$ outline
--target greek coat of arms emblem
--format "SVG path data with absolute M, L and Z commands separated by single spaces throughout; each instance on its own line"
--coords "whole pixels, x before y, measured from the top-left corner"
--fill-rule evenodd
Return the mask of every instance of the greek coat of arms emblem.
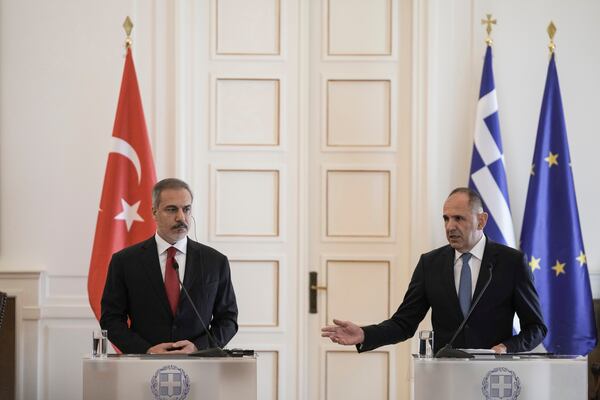
M 498 368 L 494 368 L 487 373 L 482 382 L 482 392 L 484 395 L 486 400 L 517 400 L 521 390 L 519 377 L 513 371 L 503 367 Z
M 153 376 L 150 383 L 150 387 L 155 400 L 184 400 L 186 399 L 190 389 L 189 377 L 184 370 L 174 365 L 167 365 L 157 370 Z

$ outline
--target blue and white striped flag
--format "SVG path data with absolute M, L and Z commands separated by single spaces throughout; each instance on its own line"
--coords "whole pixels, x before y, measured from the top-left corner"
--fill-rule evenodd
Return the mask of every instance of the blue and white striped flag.
M 473 152 L 472 157 L 469 183 L 469 187 L 479 193 L 484 203 L 484 210 L 489 216 L 484 232 L 489 239 L 515 248 L 515 239 L 509 201 L 502 143 L 500 131 L 498 112 L 498 105 L 494 81 L 492 62 L 492 50 L 489 44 L 485 55 L 475 127 Z

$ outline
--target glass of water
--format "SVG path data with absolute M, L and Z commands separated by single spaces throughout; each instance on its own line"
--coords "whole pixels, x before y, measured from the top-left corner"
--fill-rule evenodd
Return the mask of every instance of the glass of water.
M 107 334 L 107 330 L 102 329 L 100 330 L 93 330 L 93 340 L 92 357 L 97 358 L 107 358 L 108 341 Z
M 419 332 L 419 358 L 433 358 L 434 334 L 433 330 L 424 330 Z

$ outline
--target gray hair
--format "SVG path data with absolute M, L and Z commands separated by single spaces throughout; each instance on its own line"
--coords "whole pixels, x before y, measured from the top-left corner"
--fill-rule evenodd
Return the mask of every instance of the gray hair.
M 159 205 L 160 201 L 160 196 L 162 191 L 170 189 L 184 189 L 188 191 L 193 201 L 193 195 L 191 190 L 188 184 L 180 179 L 174 178 L 167 178 L 160 181 L 155 184 L 152 190 L 152 204 L 153 208 L 157 209 Z
M 479 193 L 467 187 L 458 187 L 451 191 L 451 193 L 447 196 L 449 197 L 453 195 L 458 193 L 462 193 L 467 195 L 469 200 L 469 204 L 473 212 L 479 213 L 483 212 L 483 201 Z

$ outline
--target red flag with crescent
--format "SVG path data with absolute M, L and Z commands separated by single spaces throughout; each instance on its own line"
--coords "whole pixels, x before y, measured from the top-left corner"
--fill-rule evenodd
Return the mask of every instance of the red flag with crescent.
M 131 49 L 128 47 L 118 103 L 98 214 L 88 278 L 88 294 L 91 307 L 97 319 L 100 319 L 101 309 L 100 303 L 105 284 L 108 267 L 112 254 L 128 246 L 144 240 L 154 234 L 156 227 L 152 217 L 151 190 L 156 181 L 156 174 L 146 127 L 142 104 Z

